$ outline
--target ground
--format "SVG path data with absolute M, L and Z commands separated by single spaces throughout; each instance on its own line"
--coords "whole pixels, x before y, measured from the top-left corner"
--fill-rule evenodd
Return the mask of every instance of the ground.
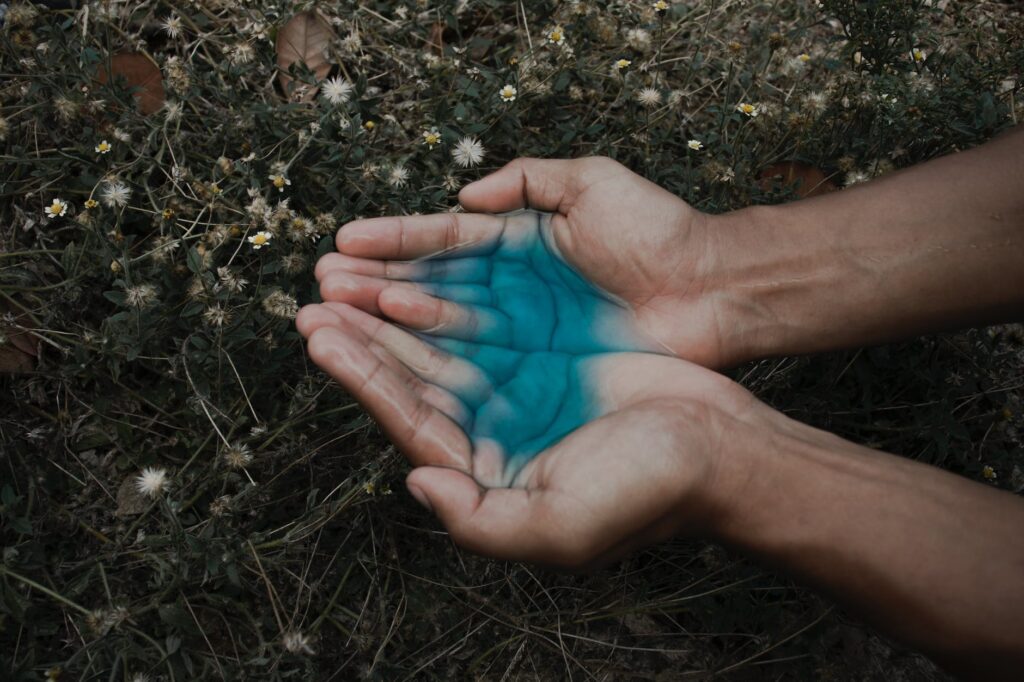
M 335 227 L 357 216 L 450 210 L 460 186 L 519 156 L 609 155 L 708 212 L 790 200 L 803 193 L 846 185 L 983 142 L 1020 120 L 1024 36 L 1018 7 L 1004 3 L 797 1 L 610 2 L 330 2 L 106 1 L 65 9 L 12 2 L 0 33 L 0 413 L 0 668 L 4 679 L 704 679 L 945 680 L 933 663 L 881 637 L 814 592 L 715 544 L 682 539 L 650 549 L 600 573 L 576 577 L 482 559 L 458 550 L 402 488 L 406 465 L 366 415 L 309 362 L 292 322 L 296 306 L 317 299 L 310 265 L 331 247 Z M 1024 335 L 1018 325 L 936 336 L 869 349 L 758 362 L 731 371 L 735 378 L 786 413 L 849 438 L 1018 493 L 1024 489 Z

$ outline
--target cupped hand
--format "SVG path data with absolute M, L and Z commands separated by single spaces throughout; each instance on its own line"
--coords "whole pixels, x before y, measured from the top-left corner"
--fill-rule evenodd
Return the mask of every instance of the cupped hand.
M 460 202 L 471 213 L 365 219 L 346 224 L 337 234 L 338 253 L 322 257 L 316 271 L 324 300 L 351 304 L 366 311 L 436 335 L 530 349 L 552 329 L 571 350 L 652 350 L 671 353 L 705 366 L 718 367 L 734 360 L 724 345 L 725 334 L 722 298 L 710 292 L 718 250 L 716 231 L 709 227 L 708 218 L 665 190 L 605 157 L 574 160 L 519 159 L 461 191 Z M 510 216 L 485 215 L 523 208 L 552 212 L 549 218 L 536 219 L 536 212 Z M 502 324 L 529 334 L 525 339 L 503 335 Z M 531 325 L 519 324 L 516 315 L 530 317 Z M 561 351 L 566 345 L 552 342 L 547 348 Z
M 732 483 L 725 445 L 749 430 L 750 416 L 764 408 L 743 389 L 719 374 L 680 360 L 647 353 L 566 354 L 522 352 L 450 340 L 432 343 L 348 305 L 329 303 L 304 307 L 296 324 L 307 339 L 310 356 L 368 409 L 416 467 L 407 480 L 410 491 L 439 516 L 457 543 L 480 554 L 578 569 L 610 561 L 636 548 L 669 537 L 684 528 L 707 529 Z

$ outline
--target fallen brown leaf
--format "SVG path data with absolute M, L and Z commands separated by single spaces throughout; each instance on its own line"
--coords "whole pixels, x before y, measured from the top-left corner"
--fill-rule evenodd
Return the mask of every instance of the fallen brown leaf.
M 94 79 L 101 84 L 106 84 L 113 77 L 122 77 L 130 87 L 138 88 L 134 93 L 140 112 L 144 115 L 149 115 L 160 109 L 165 101 L 165 93 L 162 82 L 162 75 L 159 68 L 151 59 L 140 53 L 118 53 L 110 58 L 109 73 L 106 64 L 101 64 Z
M 443 56 L 444 40 L 443 36 L 445 28 L 445 24 L 441 22 L 434 22 L 431 26 L 427 41 L 427 45 L 438 53 L 439 56 Z
M 766 167 L 759 176 L 761 188 L 766 191 L 771 189 L 773 185 L 783 187 L 796 184 L 796 193 L 802 198 L 820 195 L 835 190 L 836 186 L 820 169 L 805 163 L 793 161 L 785 161 Z
M 306 11 L 293 16 L 278 32 L 276 43 L 278 78 L 282 89 L 288 99 L 295 101 L 312 102 L 320 88 L 301 83 L 295 83 L 294 90 L 289 90 L 295 80 L 288 72 L 294 64 L 303 63 L 313 72 L 318 82 L 323 80 L 331 70 L 331 65 L 327 60 L 326 51 L 333 36 L 333 32 L 326 20 L 316 11 Z
M 0 302 L 0 335 L 5 340 L 0 343 L 0 373 L 11 374 L 18 374 L 30 372 L 35 368 L 35 359 L 38 355 L 38 340 L 26 331 L 7 324 L 3 321 L 12 310 L 6 303 Z M 21 327 L 30 327 L 30 322 L 25 315 L 14 314 L 15 324 Z

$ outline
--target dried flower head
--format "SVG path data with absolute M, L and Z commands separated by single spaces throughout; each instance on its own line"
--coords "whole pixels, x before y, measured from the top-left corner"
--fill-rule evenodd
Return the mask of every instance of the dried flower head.
M 645 87 L 636 92 L 636 101 L 645 107 L 650 108 L 655 107 L 661 103 L 662 99 L 661 93 L 658 89 L 651 87 Z
M 282 640 L 282 644 L 287 651 L 294 654 L 307 655 L 314 655 L 310 640 L 307 636 L 298 631 L 291 631 L 284 634 Z
M 159 292 L 153 284 L 142 284 L 125 289 L 125 302 L 131 307 L 138 309 L 143 309 L 153 304 L 156 300 Z
M 250 449 L 247 445 L 239 443 L 234 443 L 224 451 L 223 458 L 227 466 L 234 469 L 239 469 L 244 467 L 251 463 L 253 457 Z
M 116 208 L 123 207 L 127 205 L 131 195 L 131 189 L 125 184 L 119 180 L 112 180 L 104 183 L 103 188 L 100 193 L 100 197 L 103 204 L 110 208 Z
M 203 319 L 212 326 L 219 328 L 224 326 L 231 321 L 231 313 L 220 304 L 216 304 L 205 309 L 203 313 Z
M 355 87 L 349 81 L 339 76 L 337 76 L 326 80 L 320 84 L 322 97 L 330 103 L 334 105 L 340 105 L 345 103 L 349 100 Z
M 165 490 L 168 484 L 167 472 L 164 468 L 148 467 L 142 470 L 135 480 L 137 490 L 142 494 L 149 497 L 155 497 Z
M 453 159 L 460 166 L 466 168 L 477 165 L 482 161 L 486 153 L 486 151 L 480 142 L 475 138 L 469 137 L 463 137 L 456 145 L 452 152 Z
M 283 319 L 294 319 L 298 312 L 298 306 L 295 298 L 284 292 L 279 289 L 275 289 L 263 299 L 262 305 L 265 311 L 274 316 Z

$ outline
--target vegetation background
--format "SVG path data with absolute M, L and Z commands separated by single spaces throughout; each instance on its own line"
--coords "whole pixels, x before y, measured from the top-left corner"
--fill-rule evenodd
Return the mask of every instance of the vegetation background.
M 443 1 L 104 1 L 9 5 L 0 32 L 0 459 L 0 677 L 6 680 L 701 679 L 933 680 L 945 678 L 928 660 L 883 639 L 814 594 L 722 547 L 683 539 L 655 547 L 601 573 L 570 577 L 464 554 L 402 489 L 406 465 L 366 415 L 309 362 L 291 321 L 296 305 L 317 299 L 311 264 L 331 247 L 333 230 L 355 216 L 446 211 L 455 206 L 458 187 L 521 155 L 554 157 L 609 155 L 706 211 L 717 212 L 849 184 L 980 143 L 1020 120 L 1024 33 L 1019 6 L 1001 2 L 702 0 L 670 2 Z M 734 370 L 734 376 L 778 409 L 844 436 L 1019 493 L 1024 489 L 1024 336 L 1017 325 L 841 353 L 758 362 Z M 465 137 L 479 141 L 482 161 L 451 154 Z M 139 471 L 148 468 L 147 495 L 138 488 Z

